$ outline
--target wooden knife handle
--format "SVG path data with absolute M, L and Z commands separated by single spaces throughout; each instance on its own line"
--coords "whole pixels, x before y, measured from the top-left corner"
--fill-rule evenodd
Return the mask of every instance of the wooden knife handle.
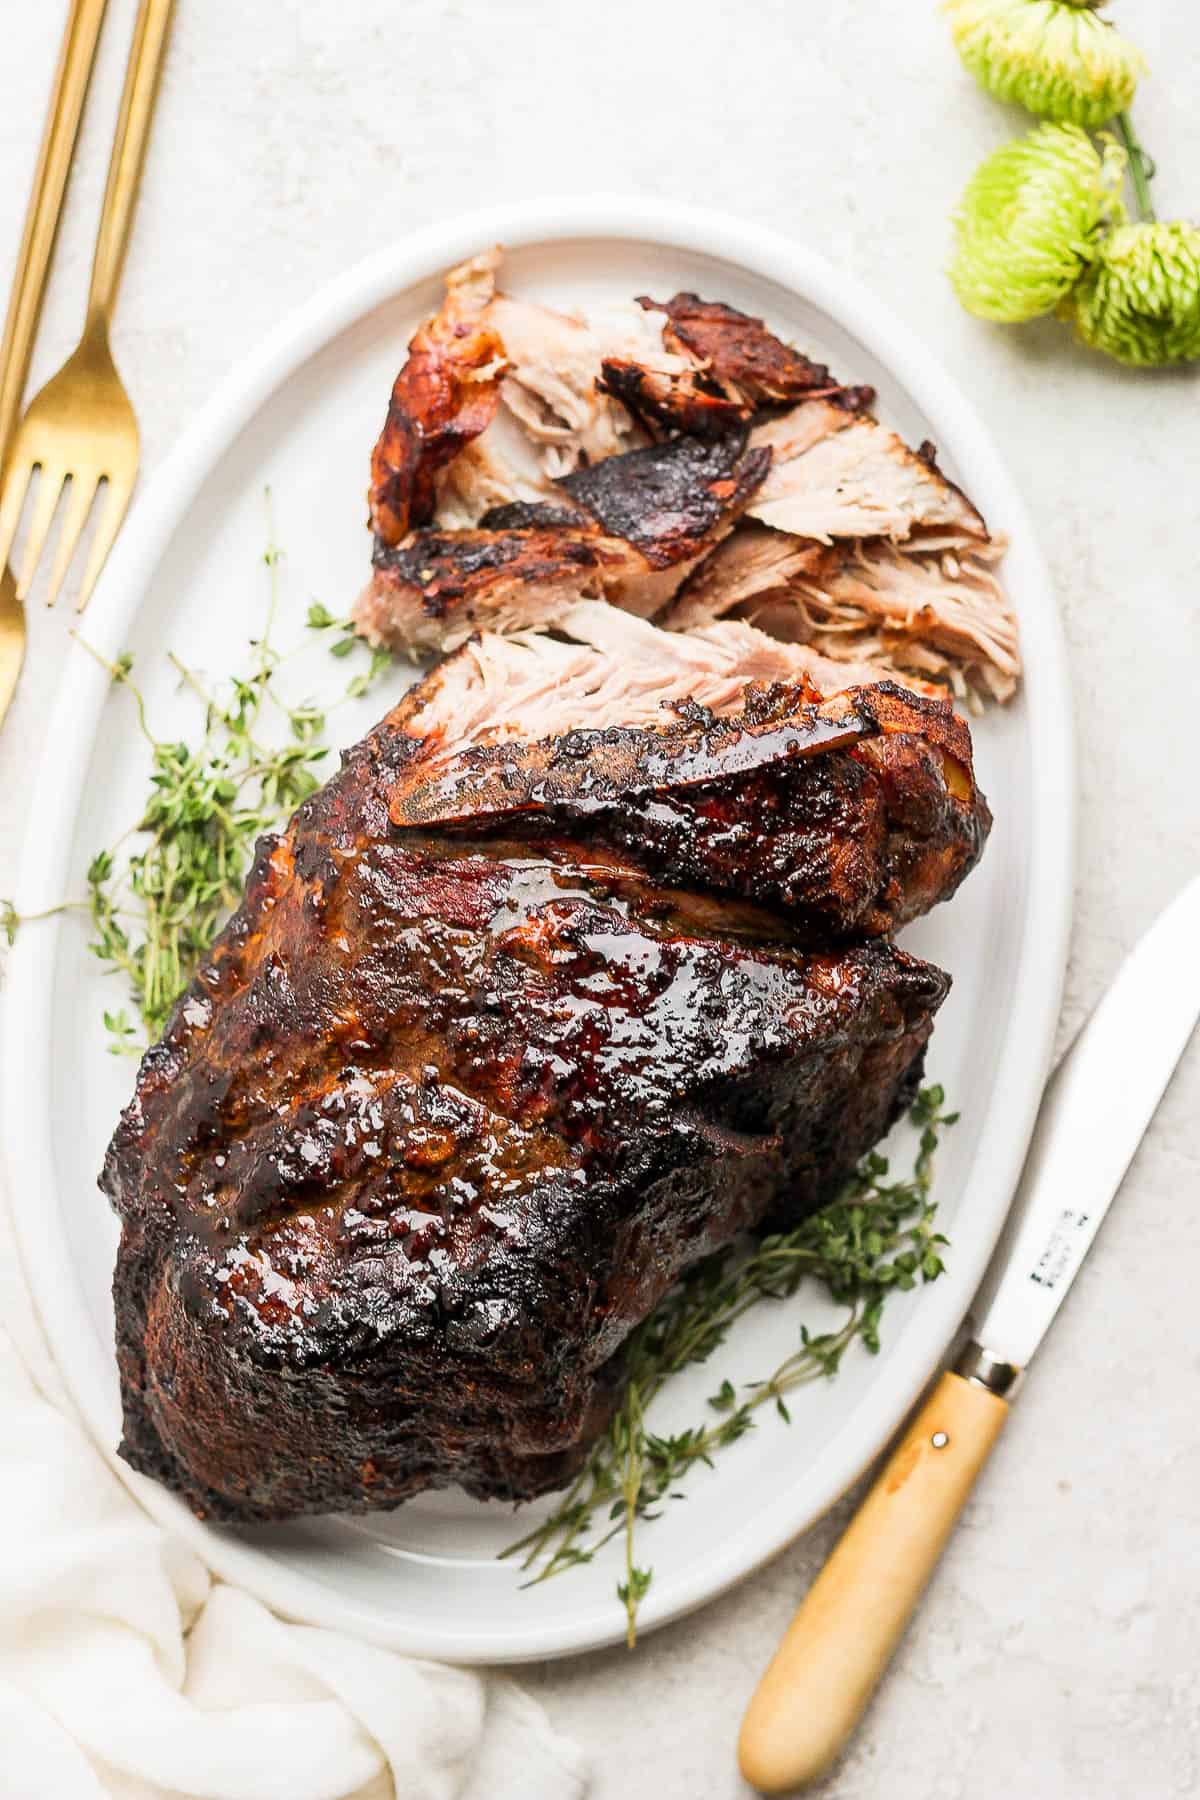
M 1009 1412 L 1007 1401 L 954 1373 L 944 1373 L 913 1420 L 806 1597 L 756 1691 L 745 1718 L 739 1740 L 739 1762 L 744 1777 L 764 1794 L 784 1794 L 827 1772 L 855 1728 L 932 1573 L 944 1545 Z

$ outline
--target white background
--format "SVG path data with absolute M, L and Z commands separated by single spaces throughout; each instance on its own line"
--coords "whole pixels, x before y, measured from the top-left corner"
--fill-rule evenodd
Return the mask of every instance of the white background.
M 1079 351 L 1054 323 L 1003 332 L 960 314 L 940 272 L 954 197 L 979 157 L 1021 126 L 963 76 L 928 0 L 665 5 L 660 0 L 565 6 L 546 0 L 181 1 L 114 342 L 143 429 L 144 469 L 151 472 L 212 385 L 298 300 L 371 249 L 432 218 L 510 197 L 621 189 L 709 203 L 790 232 L 871 283 L 935 347 L 984 412 L 1031 506 L 1057 578 L 1073 659 L 1082 780 L 1078 912 L 1063 1038 L 1077 1025 L 1142 927 L 1198 866 L 1200 376 L 1131 375 Z M 1003 1800 L 1020 1791 L 1047 1800 L 1187 1794 L 1200 1784 L 1200 1449 L 1194 1297 L 1200 1256 L 1200 1053 L 1193 1047 L 852 1755 L 824 1791 L 843 1800 Z M 845 1517 L 845 1509 L 728 1599 L 642 1645 L 528 1673 L 528 1682 L 597 1759 L 600 1800 L 721 1800 L 742 1793 L 732 1762 L 737 1722 L 754 1677 Z M 1119 0 L 1114 12 L 1153 60 L 1136 115 L 1161 168 L 1156 194 L 1163 214 L 1200 213 L 1200 18 L 1185 0 Z M 65 6 L 0 0 L 0 293 L 7 292 Z M 134 0 L 112 0 L 33 379 L 50 374 L 76 337 Z M 0 738 L 0 894 L 25 827 L 23 790 L 41 739 L 68 618 L 36 609 L 22 692 Z

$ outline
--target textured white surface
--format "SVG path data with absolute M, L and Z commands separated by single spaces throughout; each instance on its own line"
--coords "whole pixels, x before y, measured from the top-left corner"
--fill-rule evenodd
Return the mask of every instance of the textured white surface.
M 790 231 L 873 283 L 938 350 L 984 411 L 1030 502 L 1057 575 L 1074 660 L 1082 778 L 1079 910 L 1063 1032 L 1065 1042 L 1145 922 L 1196 869 L 1200 608 L 1196 600 L 1195 497 L 1200 488 L 1199 378 L 1132 375 L 1077 351 L 1055 324 L 992 331 L 959 313 L 942 279 L 948 210 L 976 159 L 1021 125 L 962 77 L 932 6 L 818 8 L 765 0 L 751 10 L 696 0 L 687 13 L 654 0 L 565 8 L 546 0 L 409 0 L 405 7 L 279 0 L 271 6 L 181 4 L 118 320 L 115 348 L 143 424 L 146 469 L 153 469 L 194 406 L 276 317 L 337 269 L 427 218 L 512 195 L 624 188 L 708 202 Z M 1200 1783 L 1200 1468 L 1191 1305 L 1200 1228 L 1200 1052 L 1193 1046 L 889 1679 L 845 1765 L 824 1789 L 839 1800 L 999 1800 L 1020 1791 L 1048 1800 L 1188 1794 Z M 737 1720 L 753 1679 L 844 1517 L 843 1511 L 729 1599 L 648 1641 L 633 1660 L 614 1652 L 529 1674 L 555 1719 L 598 1756 L 600 1800 L 720 1800 L 742 1793 L 732 1762 Z M 1200 206 L 1200 21 L 1185 0 L 1127 0 L 1117 9 L 1153 59 L 1138 116 L 1160 164 L 1159 205 L 1166 214 Z M 134 0 L 113 0 L 33 379 L 53 370 L 76 336 Z M 0 293 L 6 293 L 64 7 L 2 0 L 5 52 L 0 67 Z M 0 893 L 24 827 L 23 776 L 39 743 L 68 617 L 36 611 L 23 690 L 0 738 Z

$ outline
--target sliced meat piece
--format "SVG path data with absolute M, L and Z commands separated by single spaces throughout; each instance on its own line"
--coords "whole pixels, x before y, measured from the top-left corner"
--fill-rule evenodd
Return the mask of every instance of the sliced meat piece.
M 501 633 L 555 625 L 559 613 L 581 597 L 601 595 L 624 575 L 632 584 L 639 574 L 652 574 L 641 554 L 622 540 L 604 537 L 590 520 L 586 526 L 444 532 L 430 529 L 414 534 L 397 547 L 376 549 L 373 577 L 353 608 L 354 628 L 372 643 L 420 653 L 456 647 L 479 628 Z
M 710 441 L 684 437 L 630 452 L 575 472 L 559 485 L 593 515 L 604 532 L 634 544 L 655 568 L 666 568 L 702 554 L 728 529 L 762 485 L 770 467 L 770 451 L 748 448 L 744 429 Z
M 728 396 L 694 367 L 687 366 L 675 372 L 656 369 L 629 359 L 607 358 L 602 365 L 602 386 L 652 431 L 677 431 L 705 437 L 720 436 L 751 419 L 754 409 L 750 402 Z
M 427 753 L 403 765 L 389 793 L 389 816 L 395 828 L 498 828 L 535 837 L 579 827 L 668 883 L 734 893 L 758 906 L 787 909 L 793 928 L 809 938 L 890 932 L 952 893 L 981 854 L 991 816 L 974 782 L 968 728 L 945 702 L 924 699 L 891 683 L 846 691 L 824 702 L 807 686 L 743 687 L 741 708 L 722 717 L 679 695 L 652 726 L 608 723 L 530 742 L 526 709 L 509 709 L 511 739 L 497 742 L 475 724 L 472 743 L 449 756 Z M 404 720 L 403 730 L 436 737 L 447 696 L 440 686 L 428 704 Z M 615 721 L 626 709 L 609 695 L 608 718 Z M 731 788 L 738 794 L 736 821 L 728 803 Z
M 625 406 L 598 386 L 606 346 L 637 342 L 637 331 L 609 326 L 601 339 L 584 320 L 495 291 L 499 252 L 495 250 L 451 272 L 442 309 L 413 337 L 408 361 L 397 380 L 385 429 L 376 449 L 372 478 L 372 525 L 383 543 L 398 543 L 408 529 L 432 521 L 451 528 L 472 528 L 490 506 L 546 496 L 553 481 L 583 462 L 596 461 L 647 441 Z M 689 367 L 658 349 L 657 360 L 664 368 Z
M 801 574 L 817 578 L 836 558 L 836 553 L 825 545 L 753 524 L 742 524 L 714 549 L 683 586 L 662 622 L 670 630 L 687 630 L 713 621 L 742 608 L 762 594 L 784 589 Z
M 417 651 L 454 648 L 478 628 L 504 632 L 555 626 L 562 610 L 580 598 L 601 597 L 645 617 L 661 610 L 705 554 L 731 526 L 761 481 L 771 458 L 768 450 L 746 451 L 744 432 L 713 442 L 685 438 L 610 458 L 557 484 L 554 501 L 515 501 L 484 514 L 492 529 L 423 530 L 395 546 L 377 545 L 372 579 L 354 607 L 355 628 L 371 642 Z
M 395 380 L 384 427 L 371 458 L 370 521 L 377 538 L 386 544 L 397 544 L 412 527 L 422 525 L 434 516 L 437 474 L 469 442 L 485 431 L 499 407 L 499 383 L 505 368 L 503 343 L 486 320 L 500 252 L 490 251 L 450 271 L 443 307 L 413 335 L 407 360 Z
M 681 292 L 664 303 L 639 295 L 639 305 L 668 317 L 662 334 L 667 350 L 690 355 L 733 397 L 740 398 L 756 408 L 829 395 L 854 410 L 864 410 L 875 398 L 871 387 L 844 388 L 825 366 L 816 363 L 771 333 L 762 319 L 750 316 L 720 302 L 706 302 L 693 293 Z
M 591 520 L 581 526 L 563 522 L 570 517 L 559 507 L 519 504 L 494 510 L 492 519 L 529 521 L 528 525 L 443 533 L 433 528 L 414 534 L 396 548 L 377 547 L 372 576 L 351 610 L 356 631 L 372 644 L 421 655 L 455 648 L 478 629 L 502 633 L 559 627 L 563 612 L 581 599 L 603 596 L 615 606 L 644 618 L 661 611 L 702 557 L 703 550 L 673 566 L 655 567 L 640 550 L 623 540 L 603 535 Z
M 749 622 L 777 639 L 806 646 L 825 669 L 811 676 L 821 687 L 892 678 L 927 691 L 1006 701 L 1015 691 L 1021 667 L 1016 619 L 994 568 L 1006 546 L 994 540 L 969 551 L 927 551 L 922 540 L 899 546 L 883 539 L 827 547 L 744 522 L 701 564 L 659 622 L 668 630 L 693 631 L 723 617 Z M 841 665 L 840 683 L 832 674 Z
M 530 520 L 530 526 L 441 532 L 432 528 L 413 535 L 398 547 L 377 549 L 372 576 L 351 609 L 355 630 L 371 644 L 420 655 L 454 649 L 478 629 L 499 633 L 558 628 L 563 613 L 580 599 L 604 596 L 619 608 L 646 618 L 667 605 L 702 553 L 671 567 L 655 568 L 635 546 L 600 533 L 590 520 L 586 526 L 564 525 L 561 508 L 517 505 L 496 509 L 492 518 Z
M 988 541 L 987 525 L 965 494 L 938 469 L 933 446 L 925 443 L 914 453 L 898 436 L 874 420 L 861 415 L 848 416 L 841 429 L 825 414 L 832 428 L 811 441 L 812 424 L 801 407 L 798 418 L 774 422 L 780 428 L 759 440 L 773 449 L 770 472 L 748 511 L 756 520 L 794 535 L 826 542 L 839 538 L 880 536 L 903 542 L 919 530 L 936 529 L 944 542 L 968 546 Z M 790 445 L 782 433 L 795 426 Z

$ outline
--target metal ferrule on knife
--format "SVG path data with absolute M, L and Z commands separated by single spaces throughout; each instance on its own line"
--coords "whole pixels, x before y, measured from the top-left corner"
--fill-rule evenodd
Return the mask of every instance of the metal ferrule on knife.
M 955 1372 L 965 1380 L 1001 1398 L 1011 1400 L 1022 1382 L 1025 1371 L 1014 1364 L 1000 1359 L 973 1338 L 965 1347 L 955 1365 Z

